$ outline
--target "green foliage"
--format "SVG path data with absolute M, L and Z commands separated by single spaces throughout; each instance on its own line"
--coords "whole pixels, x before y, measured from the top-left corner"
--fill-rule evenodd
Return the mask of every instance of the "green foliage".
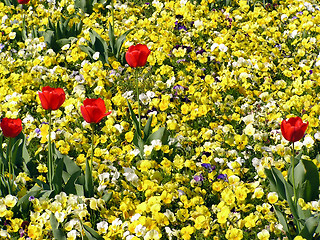
M 17 175 L 22 172 L 26 172 L 27 174 L 32 175 L 35 173 L 35 166 L 30 157 L 27 150 L 26 145 L 26 139 L 24 134 L 20 133 L 17 137 L 9 139 L 7 145 L 6 153 L 4 153 L 1 146 L 0 149 L 0 174 L 1 172 L 0 181 L 0 196 L 5 196 L 8 194 L 16 194 L 20 189 L 15 186 L 14 183 Z M 4 137 L 1 133 L 0 140 L 0 146 L 3 144 Z
M 70 25 L 69 23 L 71 19 L 72 18 L 64 19 L 62 16 L 59 21 L 58 21 L 54 24 L 49 18 L 48 23 L 48 27 L 44 33 L 43 34 L 46 44 L 47 42 L 48 48 L 52 48 L 56 53 L 60 51 L 62 46 L 69 44 L 81 33 L 82 29 L 82 23 L 80 20 L 78 23 L 74 22 L 74 23 Z
M 273 166 L 271 169 L 265 169 L 265 173 L 270 183 L 271 190 L 277 192 L 281 200 L 286 200 L 292 213 L 295 229 L 291 229 L 285 213 L 277 206 L 275 206 L 275 211 L 278 219 L 284 228 L 288 238 L 292 239 L 296 236 L 301 236 L 307 239 L 318 239 L 320 236 L 320 230 L 319 226 L 320 216 L 313 214 L 309 209 L 305 210 L 302 209 L 298 202 L 299 197 L 306 202 L 309 202 L 318 199 L 319 195 L 319 175 L 317 167 L 312 161 L 301 159 L 301 153 L 294 160 L 294 164 L 288 170 L 288 181 L 285 180 L 281 172 Z M 293 184 L 291 171 L 294 166 L 294 184 Z
M 67 237 L 65 231 L 63 231 L 61 226 L 58 225 L 60 225 L 55 216 L 52 212 L 50 216 L 50 222 L 52 229 L 53 235 L 55 239 L 63 240 L 68 238 Z M 103 239 L 95 230 L 90 227 L 86 225 L 82 224 L 82 226 L 85 236 L 84 234 L 83 239 L 92 240 L 103 240 Z
M 15 8 L 18 4 L 18 1 L 16 0 L 1 0 L 0 2 L 4 3 L 6 6 L 15 6 Z
M 164 145 L 168 145 L 169 143 L 169 136 L 170 134 L 168 130 L 164 127 L 160 127 L 157 131 L 152 133 L 152 129 L 151 125 L 152 119 L 153 116 L 151 115 L 146 124 L 143 130 L 143 136 L 142 134 L 142 130 L 138 121 L 134 113 L 130 103 L 127 101 L 130 114 L 134 125 L 136 130 L 134 135 L 133 142 L 134 144 L 140 152 L 139 155 L 141 159 L 145 159 L 144 156 L 144 146 L 146 145 L 150 145 L 153 140 L 161 140 L 162 144 Z
M 110 57 L 114 57 L 123 65 L 125 64 L 124 53 L 121 53 L 121 48 L 126 38 L 126 36 L 134 29 L 131 29 L 127 31 L 118 38 L 114 35 L 114 29 L 111 25 L 109 22 L 109 44 L 97 33 L 93 30 L 90 30 L 90 41 L 87 41 L 87 45 L 81 45 L 79 46 L 81 50 L 88 54 L 88 55 L 91 59 L 92 60 L 97 60 L 93 58 L 95 53 L 99 53 L 99 57 L 98 60 L 99 60 L 104 64 L 109 64 L 108 58 Z
M 93 13 L 93 9 L 95 5 L 100 4 L 101 4 L 105 7 L 111 3 L 111 0 L 75 0 L 74 3 L 75 9 L 81 9 L 83 13 L 91 14 Z

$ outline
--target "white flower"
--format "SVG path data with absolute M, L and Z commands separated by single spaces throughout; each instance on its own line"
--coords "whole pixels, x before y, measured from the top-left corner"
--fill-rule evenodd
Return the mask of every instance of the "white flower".
M 11 39 L 15 39 L 16 35 L 16 32 L 10 32 L 9 35 L 10 40 Z
M 156 240 L 160 239 L 160 235 L 159 235 L 158 231 L 157 231 L 153 229 L 149 231 L 148 231 L 144 237 L 144 240 L 149 240 L 153 239 L 151 240 Z
M 228 46 L 227 48 L 224 44 L 220 44 L 219 46 L 219 50 L 223 52 L 227 52 L 228 48 Z
M 314 137 L 316 140 L 320 140 L 320 132 L 316 132 L 314 135 Z
M 288 18 L 289 17 L 285 14 L 282 14 L 281 17 L 281 21 L 287 20 Z
M 132 100 L 133 96 L 133 91 L 126 91 L 126 92 L 122 94 L 122 98 L 123 97 L 129 100 Z
M 71 230 L 71 231 L 67 233 L 68 240 L 75 240 L 77 238 L 78 232 L 75 230 Z
M 213 51 L 220 45 L 217 43 L 213 43 L 211 47 L 211 51 Z
M 137 236 L 139 237 L 144 235 L 147 229 L 142 224 L 138 224 L 135 229 L 136 230 L 134 230 Z
M 141 216 L 141 214 L 137 213 L 133 215 L 130 220 L 131 220 L 131 222 L 137 221 Z
M 130 182 L 134 185 L 136 185 L 138 183 L 139 179 L 139 177 L 135 174 L 135 170 L 131 168 L 125 167 L 123 167 L 124 172 L 123 174 L 126 178 L 126 180 Z
M 101 233 L 106 233 L 108 229 L 108 223 L 106 221 L 102 221 L 98 223 L 97 226 L 97 230 Z
M 306 135 L 308 136 L 305 136 L 303 143 L 303 145 L 307 147 L 308 148 L 312 147 L 314 143 L 314 141 L 310 135 Z
M 203 22 L 201 20 L 197 20 L 194 22 L 194 26 L 197 28 L 201 27 L 202 25 L 203 27 Z
M 154 146 L 152 145 L 145 145 L 144 148 L 144 153 L 147 157 L 148 156 L 150 155 L 152 151 Z
M 61 49 L 62 50 L 68 50 L 70 48 L 70 44 L 68 44 L 64 45 Z
M 57 212 L 59 211 L 55 212 L 55 214 L 54 214 L 56 218 L 59 223 L 63 222 L 65 217 L 65 213 L 63 212 Z
M 139 96 L 139 100 L 140 100 L 142 104 L 147 105 L 150 101 L 150 100 L 146 94 L 145 93 L 141 93 Z
M 185 4 L 189 1 L 187 0 L 180 0 L 180 5 L 182 6 L 187 5 Z
M 91 57 L 95 60 L 98 60 L 100 55 L 100 53 L 99 52 L 95 52 L 93 56 Z

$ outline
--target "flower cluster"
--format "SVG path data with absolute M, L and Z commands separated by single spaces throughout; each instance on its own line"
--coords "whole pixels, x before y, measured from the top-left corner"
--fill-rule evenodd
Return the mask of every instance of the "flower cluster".
M 19 1 L 23 6 L 0 4 L 0 103 L 2 142 L 1 153 L 8 149 L 10 142 L 18 142 L 11 148 L 17 148 L 21 131 L 26 137 L 26 143 L 31 159 L 28 166 L 34 166 L 33 172 L 27 172 L 20 162 L 10 161 L 17 164 L 15 170 L 5 172 L 4 176 L 18 192 L 1 194 L 0 203 L 0 239 L 17 238 L 34 239 L 53 238 L 54 216 L 61 231 L 69 239 L 80 239 L 90 228 L 105 239 L 228 239 L 282 239 L 285 235 L 285 226 L 277 219 L 276 208 L 290 214 L 290 205 L 268 183 L 265 169 L 278 169 L 287 180 L 292 174 L 287 170 L 293 153 L 300 152 L 303 161 L 311 161 L 319 168 L 318 154 L 320 147 L 319 114 L 320 63 L 319 44 L 320 5 L 317 1 L 287 0 L 266 4 L 243 0 L 230 2 L 230 7 L 219 5 L 219 1 L 155 0 L 146 4 L 139 1 L 113 1 L 109 7 L 99 3 L 83 9 L 73 1 Z M 89 165 L 95 192 L 89 197 L 60 193 L 56 197 L 27 195 L 31 191 L 38 191 L 39 184 L 51 181 L 53 168 L 48 160 L 47 149 L 49 142 L 53 143 L 59 152 L 66 155 L 84 171 Z M 81 23 L 81 32 L 75 36 L 53 37 L 53 30 L 62 20 L 69 20 L 69 26 Z M 318 200 L 307 201 L 296 199 L 299 206 L 316 214 L 320 209 Z M 29 196 L 28 206 L 21 205 L 22 196 Z M 294 219 L 287 213 L 287 222 L 290 227 Z M 108 202 L 104 198 L 107 193 L 113 194 Z

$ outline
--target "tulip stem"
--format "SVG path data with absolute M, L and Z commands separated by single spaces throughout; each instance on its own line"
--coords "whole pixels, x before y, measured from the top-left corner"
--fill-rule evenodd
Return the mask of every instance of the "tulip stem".
M 292 181 L 294 193 L 294 200 L 295 204 L 297 203 L 296 194 L 295 182 L 294 175 L 294 170 L 295 166 L 294 161 L 294 141 L 292 144 L 292 155 L 291 159 L 292 175 Z
M 49 128 L 48 145 L 48 181 L 50 188 L 50 190 L 53 190 L 52 182 L 53 172 L 53 167 L 52 150 L 51 138 L 52 120 L 52 112 L 53 111 L 49 110 Z
M 94 148 L 94 139 L 95 123 L 90 123 L 92 131 L 91 133 L 92 137 L 91 135 L 92 140 L 91 147 L 91 159 L 90 159 L 88 175 L 89 175 L 87 181 L 88 181 L 87 185 L 89 189 L 88 190 L 88 195 L 89 197 L 93 197 L 94 193 L 93 195 L 93 166 Z
M 11 188 L 13 188 L 14 174 L 14 170 L 12 162 L 12 147 L 14 138 L 11 138 L 10 136 L 7 150 L 8 152 L 7 157 L 8 155 L 8 163 L 9 177 L 8 175 L 9 181 L 8 180 L 9 185 L 9 194 L 11 194 L 13 189 Z
M 295 162 L 295 155 L 294 146 L 294 142 L 292 142 L 292 151 L 291 162 L 292 174 L 291 172 L 292 176 L 292 183 L 294 195 L 294 206 L 297 207 L 297 196 L 295 182 L 294 174 Z M 299 234 L 300 232 L 300 224 L 298 220 L 299 219 L 296 219 L 296 223 L 298 230 Z
M 91 123 L 92 133 L 92 137 L 91 152 L 91 157 L 90 166 L 91 176 L 92 174 L 93 158 L 94 154 L 94 123 Z
M 139 125 L 139 129 L 137 129 L 139 137 L 141 134 L 140 130 L 141 128 L 141 112 L 139 100 L 139 88 L 138 73 L 137 71 L 139 70 L 135 69 L 135 73 L 136 87 L 137 96 L 138 108 Z

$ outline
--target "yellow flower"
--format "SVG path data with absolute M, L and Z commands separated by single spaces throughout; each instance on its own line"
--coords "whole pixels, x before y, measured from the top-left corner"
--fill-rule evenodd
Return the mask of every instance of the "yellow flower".
M 28 231 L 28 236 L 32 239 L 36 239 L 42 235 L 42 231 L 40 227 L 33 225 L 29 225 L 28 228 L 27 233 Z
M 187 240 L 191 239 L 191 235 L 193 234 L 195 230 L 194 227 L 193 227 L 189 225 L 187 227 L 183 227 L 181 230 L 181 235 L 182 239 L 186 239 Z
M 293 239 L 296 240 L 307 240 L 301 236 L 297 236 Z
M 267 198 L 269 202 L 269 203 L 273 204 L 277 202 L 278 200 L 278 194 L 275 192 L 270 192 L 267 196 Z
M 125 135 L 125 138 L 127 142 L 132 142 L 134 135 L 134 134 L 131 130 L 129 133 L 128 131 Z
M 4 199 L 4 203 L 6 206 L 11 208 L 15 206 L 18 200 L 17 197 L 11 195 L 7 195 Z
M 229 215 L 230 211 L 229 207 L 227 206 L 223 206 L 220 211 L 217 215 L 218 223 L 223 224 L 227 222 L 227 219 Z
M 257 234 L 258 239 L 261 240 L 268 240 L 270 236 L 270 235 L 268 231 L 269 230 L 263 229 L 262 231 Z
M 244 218 L 245 223 L 245 227 L 248 228 L 252 228 L 256 226 L 256 222 L 259 218 L 258 216 L 252 213 L 250 213 L 250 215 Z
M 47 173 L 48 171 L 47 167 L 43 164 L 39 164 L 37 167 L 38 172 L 41 173 Z
M 241 240 L 243 237 L 243 233 L 241 229 L 231 228 L 232 229 L 228 229 L 226 233 L 226 235 L 225 235 L 228 240 Z

